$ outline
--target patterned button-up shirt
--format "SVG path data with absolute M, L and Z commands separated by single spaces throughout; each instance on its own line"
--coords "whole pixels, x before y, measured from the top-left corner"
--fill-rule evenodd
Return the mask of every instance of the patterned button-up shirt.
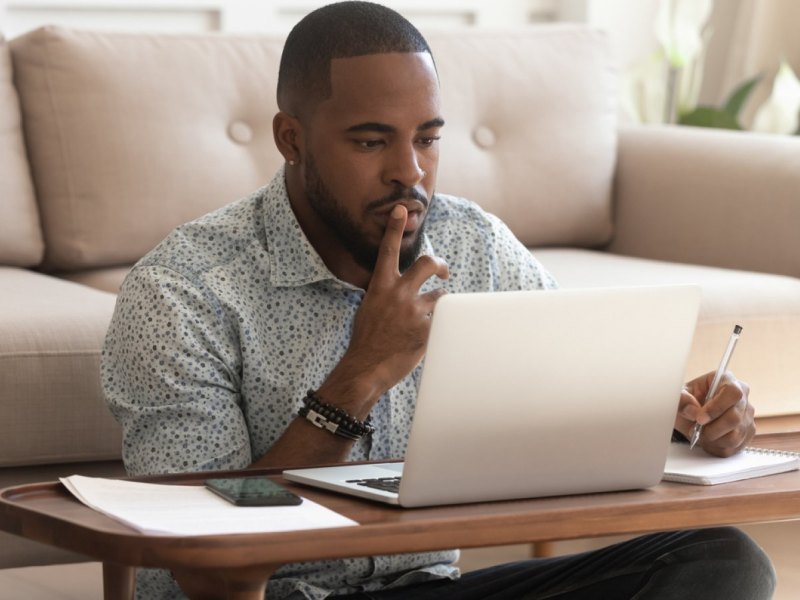
M 178 228 L 134 267 L 122 287 L 103 353 L 102 382 L 110 408 L 123 427 L 123 459 L 130 474 L 144 474 L 244 468 L 267 452 L 295 417 L 307 389 L 317 389 L 348 348 L 353 320 L 366 291 L 338 279 L 330 272 L 303 233 L 291 209 L 282 169 L 269 184 L 250 196 Z M 501 221 L 464 199 L 436 194 L 429 208 L 421 252 L 445 259 L 451 276 L 446 282 L 432 277 L 421 290 L 442 286 L 452 293 L 478 291 L 553 288 L 556 283 Z M 457 577 L 453 551 L 286 565 L 270 579 L 267 598 L 323 598 L 332 592 L 344 593 L 412 583 L 435 577 Z M 403 458 L 413 416 L 421 366 L 380 398 L 371 414 L 376 433 L 352 446 L 350 460 Z M 144 570 L 137 579 L 137 598 L 182 598 L 168 572 Z

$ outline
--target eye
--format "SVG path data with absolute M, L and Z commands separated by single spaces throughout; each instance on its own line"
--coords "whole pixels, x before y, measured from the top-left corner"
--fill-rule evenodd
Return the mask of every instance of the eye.
M 428 147 L 433 145 L 440 140 L 440 136 L 430 136 L 428 137 L 419 138 L 417 142 L 420 145 L 424 147 Z
M 354 140 L 355 144 L 360 148 L 364 150 L 373 150 L 378 148 L 384 144 L 384 140 L 380 139 L 372 139 L 368 140 Z

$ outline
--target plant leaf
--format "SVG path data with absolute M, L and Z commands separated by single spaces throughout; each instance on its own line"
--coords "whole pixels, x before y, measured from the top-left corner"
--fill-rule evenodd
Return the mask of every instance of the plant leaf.
M 691 126 L 717 128 L 737 130 L 742 130 L 735 116 L 725 110 L 707 106 L 701 106 L 690 112 L 680 116 L 678 124 Z
M 743 83 L 734 90 L 724 105 L 724 110 L 737 118 L 743 106 L 755 87 L 762 79 L 762 75 L 757 75 Z

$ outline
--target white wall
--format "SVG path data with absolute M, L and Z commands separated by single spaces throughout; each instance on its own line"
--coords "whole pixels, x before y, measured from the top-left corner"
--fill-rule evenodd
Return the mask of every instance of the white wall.
M 129 31 L 286 33 L 305 14 L 329 0 L 0 0 L 0 32 L 9 38 L 45 24 L 56 24 L 75 27 Z M 575 21 L 589 23 L 607 31 L 621 66 L 625 71 L 644 61 L 657 47 L 653 26 L 660 0 L 377 0 L 400 11 L 423 30 L 469 27 L 500 28 L 555 21 Z M 714 32 L 709 49 L 700 98 L 702 102 L 718 103 L 730 92 L 731 82 L 742 78 L 741 72 L 732 72 L 735 52 L 742 44 L 742 7 L 753 0 L 717 0 L 710 22 Z M 800 0 L 779 0 L 783 2 L 800 2 Z
M 0 0 L 0 30 L 9 38 L 44 24 L 55 24 L 102 29 L 189 32 L 219 31 L 228 32 L 287 32 L 304 14 L 328 2 L 321 0 L 18 0 Z M 466 26 L 497 27 L 518 26 L 533 23 L 559 19 L 559 0 L 385 0 L 383 3 L 400 11 L 422 29 L 462 27 Z

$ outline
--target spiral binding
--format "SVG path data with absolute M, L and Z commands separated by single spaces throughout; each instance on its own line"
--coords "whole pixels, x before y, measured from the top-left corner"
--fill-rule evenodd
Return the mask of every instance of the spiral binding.
M 780 450 L 767 448 L 749 447 L 744 448 L 744 452 L 751 454 L 777 456 L 791 458 L 800 458 L 800 452 L 797 452 L 785 450 Z

